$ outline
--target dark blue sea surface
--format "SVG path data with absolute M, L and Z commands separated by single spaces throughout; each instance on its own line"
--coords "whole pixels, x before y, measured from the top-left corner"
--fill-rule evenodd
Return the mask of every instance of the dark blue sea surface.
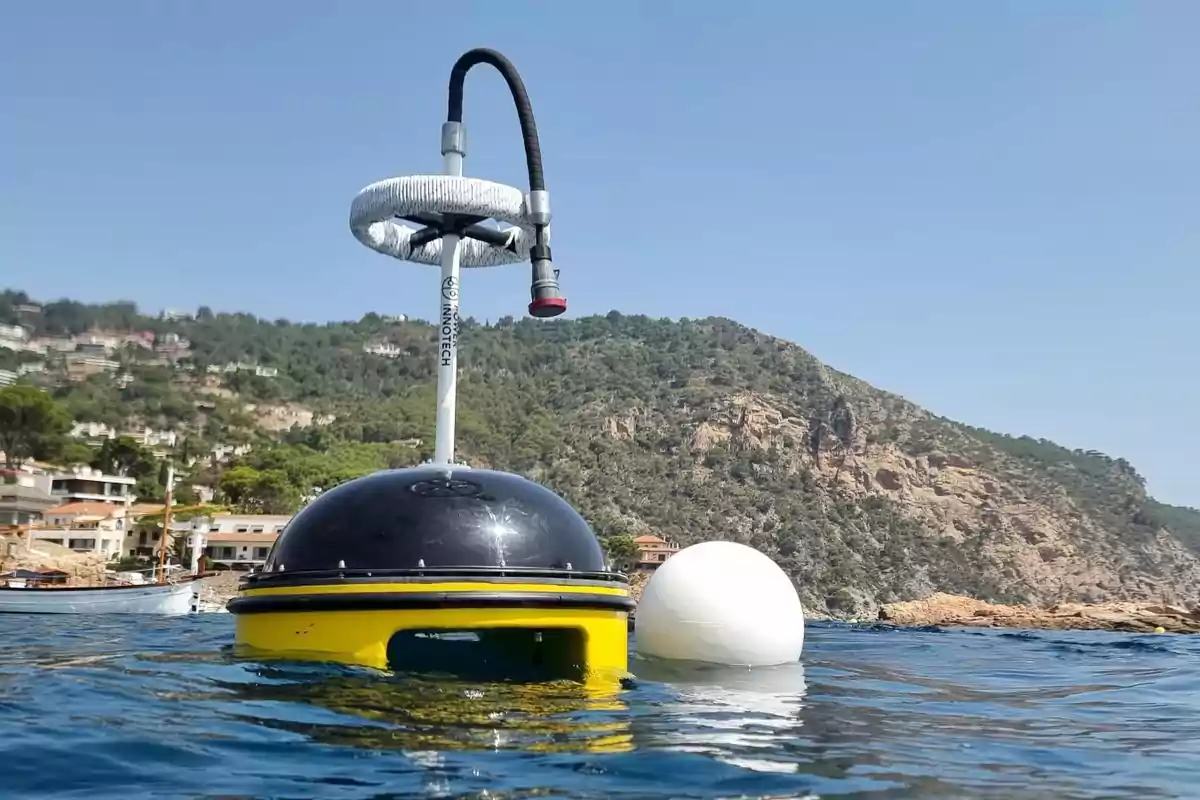
M 237 660 L 231 653 L 232 617 L 214 614 L 177 619 L 4 616 L 0 624 L 0 798 L 249 798 L 554 797 L 619 798 L 811 797 L 830 798 L 1200 798 L 1200 637 L 979 630 L 906 630 L 834 625 L 811 625 L 802 666 L 751 672 L 634 666 L 640 680 L 613 700 L 599 704 L 571 686 L 477 685 L 389 676 L 362 670 Z

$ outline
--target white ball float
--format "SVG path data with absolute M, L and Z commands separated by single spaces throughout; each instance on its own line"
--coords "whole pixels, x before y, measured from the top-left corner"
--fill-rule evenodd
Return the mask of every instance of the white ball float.
M 756 549 L 734 542 L 712 541 L 687 547 L 663 563 L 649 580 L 636 609 L 635 646 L 637 655 L 652 658 L 754 667 L 797 662 L 802 652 L 804 633 L 804 610 L 792 582 L 777 564 Z

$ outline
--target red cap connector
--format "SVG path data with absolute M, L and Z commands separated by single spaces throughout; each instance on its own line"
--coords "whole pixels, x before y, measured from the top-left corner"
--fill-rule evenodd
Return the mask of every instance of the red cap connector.
M 550 318 L 558 316 L 562 314 L 566 311 L 567 305 L 566 299 L 562 297 L 547 297 L 533 300 L 528 307 L 528 311 L 531 316 L 539 318 Z

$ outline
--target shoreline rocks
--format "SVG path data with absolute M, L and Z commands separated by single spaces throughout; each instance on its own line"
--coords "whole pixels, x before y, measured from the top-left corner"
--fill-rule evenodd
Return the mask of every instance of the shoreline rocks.
M 1065 603 L 1043 608 L 1033 606 L 994 604 L 962 596 L 936 593 L 925 599 L 884 604 L 878 610 L 878 620 L 899 627 L 940 626 L 953 627 L 992 627 L 1052 630 L 1104 630 L 1141 633 L 1200 633 L 1200 604 L 1176 605 L 1144 601 L 1113 602 L 1093 604 Z M 225 602 L 236 594 L 239 573 L 221 573 L 202 580 L 201 598 L 206 606 L 223 609 Z M 639 599 L 648 577 L 639 575 L 632 581 L 634 598 Z M 813 621 L 838 618 L 806 609 L 806 620 Z
M 937 593 L 926 599 L 885 604 L 879 609 L 878 620 L 903 627 L 928 625 L 1021 628 L 1055 630 L 1105 630 L 1144 633 L 1164 632 L 1175 633 L 1200 633 L 1200 606 L 1193 604 L 1187 606 L 1141 601 L 1112 602 L 1099 604 L 1065 603 L 1045 608 L 1020 605 L 999 605 L 960 596 Z
M 245 574 L 240 572 L 229 571 L 220 572 L 200 580 L 199 602 L 203 610 L 210 612 L 215 611 L 224 611 L 225 604 L 237 594 L 239 580 Z

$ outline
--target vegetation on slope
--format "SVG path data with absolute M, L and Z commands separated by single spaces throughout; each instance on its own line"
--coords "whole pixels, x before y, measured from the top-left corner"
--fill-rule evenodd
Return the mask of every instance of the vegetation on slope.
M 952 537 L 931 530 L 906 504 L 878 491 L 860 492 L 866 460 L 879 452 L 901 458 L 952 458 L 979 468 L 1024 497 L 1061 512 L 1062 527 L 1096 558 L 1127 548 L 1134 567 L 1159 574 L 1172 568 L 1152 551 L 1164 529 L 1200 553 L 1200 512 L 1158 504 L 1146 495 L 1144 481 L 1127 461 L 1024 437 L 1005 436 L 932 416 L 902 400 L 830 370 L 802 349 L 722 318 L 670 321 L 615 313 L 552 323 L 504 318 L 490 325 L 466 319 L 461 331 L 458 449 L 462 460 L 524 473 L 564 494 L 617 550 L 627 547 L 629 536 L 649 531 L 683 543 L 727 537 L 761 548 L 792 574 L 811 605 L 852 606 L 856 593 L 884 601 L 910 597 L 933 588 L 1001 601 L 1031 599 L 1038 588 L 1000 561 L 995 549 L 1003 518 Z M 91 305 L 60 301 L 43 305 L 34 334 L 61 335 L 97 328 L 179 334 L 190 342 L 190 352 L 173 369 L 142 364 L 143 355 L 131 350 L 117 356 L 134 380 L 122 386 L 110 376 L 48 386 L 77 420 L 113 421 L 133 416 L 147 424 L 185 427 L 198 452 L 232 436 L 255 446 L 232 463 L 200 462 L 192 478 L 218 488 L 218 501 L 260 511 L 291 511 L 310 493 L 373 470 L 415 464 L 433 454 L 435 331 L 421 321 L 393 322 L 372 313 L 355 322 L 299 324 L 201 309 L 193 320 L 169 321 L 141 316 L 131 303 Z M 242 403 L 299 402 L 334 421 L 271 435 L 256 428 Z M 221 377 L 237 398 L 202 393 L 199 383 L 209 366 L 241 361 L 279 369 L 273 378 L 239 372 Z M 781 421 L 768 436 L 744 416 L 722 424 L 720 437 L 703 437 L 745 397 L 757 398 Z M 25 294 L 0 294 L 0 323 L 14 323 Z M 364 343 L 394 343 L 403 355 L 388 359 L 362 352 Z M 1100 529 L 1103 542 L 1088 541 Z

